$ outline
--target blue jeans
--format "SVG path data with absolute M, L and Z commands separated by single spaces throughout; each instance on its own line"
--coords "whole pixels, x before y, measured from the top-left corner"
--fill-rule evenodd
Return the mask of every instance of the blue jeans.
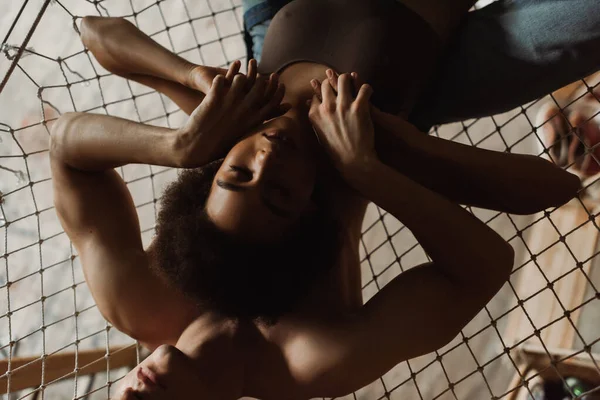
M 440 60 L 437 73 L 410 116 L 410 120 L 422 130 L 427 131 L 435 125 L 491 115 L 506 111 L 543 96 L 567 84 L 582 78 L 600 69 L 600 3 L 596 0 L 500 0 L 481 9 L 469 13 L 447 49 L 444 57 Z M 272 18 L 280 8 L 291 0 L 244 0 L 244 22 L 252 44 L 248 48 L 248 54 L 260 61 L 263 41 Z

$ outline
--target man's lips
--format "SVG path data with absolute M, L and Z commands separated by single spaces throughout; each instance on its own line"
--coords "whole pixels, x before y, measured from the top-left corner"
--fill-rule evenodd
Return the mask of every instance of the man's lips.
M 158 382 L 158 379 L 155 373 L 150 370 L 146 368 L 146 369 L 140 366 L 137 372 L 137 377 L 144 385 L 149 387 L 150 388 L 157 388 L 161 387 Z

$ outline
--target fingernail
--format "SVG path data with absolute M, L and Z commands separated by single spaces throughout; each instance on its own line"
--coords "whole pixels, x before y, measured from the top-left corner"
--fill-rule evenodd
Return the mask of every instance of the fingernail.
M 326 75 L 327 73 L 328 78 L 332 78 L 333 77 L 333 73 L 331 69 L 327 69 L 329 70 L 326 70 Z
M 317 83 L 315 79 L 312 79 L 310 82 L 312 87 L 315 88 L 317 87 Z

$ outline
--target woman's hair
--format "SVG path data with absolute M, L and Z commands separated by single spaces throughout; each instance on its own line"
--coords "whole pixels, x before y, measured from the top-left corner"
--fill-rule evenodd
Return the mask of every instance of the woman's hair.
M 183 171 L 177 180 L 166 189 L 157 221 L 157 235 L 154 242 L 157 258 L 154 269 L 172 285 L 197 303 L 200 307 L 209 309 L 227 317 L 246 320 L 258 320 L 273 324 L 284 314 L 294 309 L 298 302 L 310 292 L 317 277 L 327 271 L 335 262 L 339 247 L 338 225 L 326 208 L 319 204 L 312 214 L 301 218 L 287 234 L 276 242 L 267 244 L 257 244 L 235 237 L 220 230 L 207 216 L 205 206 L 215 176 L 221 165 L 222 159 L 197 169 Z

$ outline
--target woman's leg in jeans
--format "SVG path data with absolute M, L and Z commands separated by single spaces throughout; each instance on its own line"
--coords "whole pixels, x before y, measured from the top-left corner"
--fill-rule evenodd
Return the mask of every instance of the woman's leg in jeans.
M 444 42 L 448 40 L 459 24 L 464 18 L 471 7 L 475 4 L 477 0 L 396 0 L 409 8 L 421 16 L 421 18 L 427 22 Z
M 410 119 L 423 130 L 427 131 L 433 125 L 486 116 L 506 111 L 545 95 L 569 83 L 582 78 L 600 69 L 600 3 L 596 0 L 513 0 L 496 2 L 482 9 L 469 13 L 450 45 L 447 54 L 440 62 L 438 72 L 430 87 L 421 98 Z

